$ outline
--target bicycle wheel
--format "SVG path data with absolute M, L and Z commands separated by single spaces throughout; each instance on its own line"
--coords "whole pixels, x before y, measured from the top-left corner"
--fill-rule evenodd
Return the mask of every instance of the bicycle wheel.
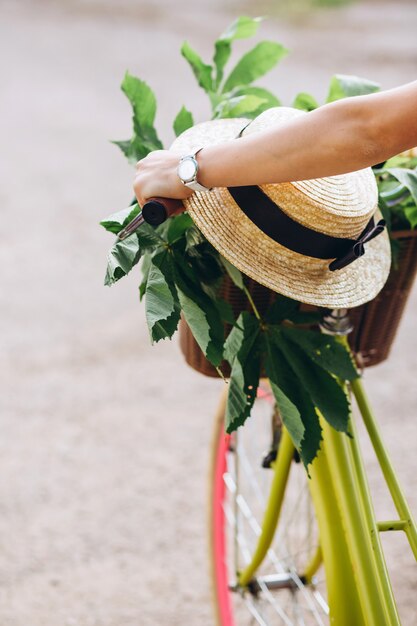
M 218 626 L 281 625 L 311 626 L 328 624 L 328 607 L 326 601 L 324 571 L 319 559 L 318 532 L 305 469 L 294 454 L 278 525 L 273 542 L 264 561 L 249 586 L 244 590 L 236 588 L 236 572 L 241 571 L 249 563 L 258 539 L 273 472 L 270 465 L 279 444 L 281 426 L 269 388 L 265 386 L 260 390 L 252 412 L 244 427 L 231 436 L 224 434 L 223 422 L 225 402 L 220 408 L 216 421 L 213 440 L 210 500 L 210 547 L 214 598 Z M 307 583 L 304 574 L 315 563 L 312 569 L 317 570 L 311 582 Z

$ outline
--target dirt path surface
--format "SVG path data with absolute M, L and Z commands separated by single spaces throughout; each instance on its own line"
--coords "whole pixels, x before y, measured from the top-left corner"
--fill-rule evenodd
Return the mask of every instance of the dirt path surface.
M 205 544 L 205 488 L 211 420 L 222 383 L 201 377 L 185 366 L 177 346 L 169 342 L 152 348 L 149 343 L 142 306 L 137 303 L 137 273 L 110 290 L 101 286 L 110 237 L 98 227 L 98 221 L 130 200 L 132 172 L 107 138 L 124 138 L 130 135 L 130 111 L 118 88 L 126 68 L 151 83 L 159 102 L 158 127 L 165 142 L 172 141 L 171 120 L 185 102 L 202 121 L 209 112 L 178 50 L 185 38 L 208 59 L 212 41 L 237 14 L 259 12 L 234 2 L 202 1 L 186 12 L 187 2 L 70 1 L 0 1 L 0 131 L 2 154 L 0 173 L 1 348 L 0 353 L 0 626 L 208 626 L 212 624 Z M 295 21 L 274 17 L 262 27 L 261 36 L 284 42 L 294 53 L 263 82 L 289 103 L 297 91 L 309 90 L 322 100 L 332 73 L 355 73 L 379 81 L 385 89 L 414 79 L 417 65 L 416 3 L 364 2 L 335 11 L 324 11 Z M 417 510 L 415 436 L 417 393 L 414 374 L 417 368 L 416 291 L 414 293 L 389 362 L 369 372 L 366 378 L 397 468 L 413 506 Z M 399 540 L 391 551 L 397 568 L 408 580 L 402 587 L 405 626 L 417 624 L 416 581 L 412 561 L 403 558 L 405 543 Z M 367 451 L 381 515 L 393 516 L 385 503 L 385 490 L 377 484 L 374 457 Z

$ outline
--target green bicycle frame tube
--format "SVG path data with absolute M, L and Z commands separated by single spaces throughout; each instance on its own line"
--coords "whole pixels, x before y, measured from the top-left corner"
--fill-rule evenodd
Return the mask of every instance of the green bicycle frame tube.
M 279 446 L 277 458 L 274 465 L 274 475 L 267 505 L 264 516 L 261 535 L 260 535 L 256 549 L 251 562 L 243 572 L 238 576 L 238 584 L 242 587 L 246 587 L 251 580 L 256 570 L 262 562 L 265 557 L 270 546 L 276 529 L 290 469 L 295 449 L 287 430 L 283 429 Z
M 341 521 L 344 526 L 346 543 L 356 583 L 356 590 L 363 614 L 363 620 L 354 623 L 361 626 L 399 626 L 400 622 L 393 597 L 371 502 L 357 436 L 350 439 L 346 435 L 337 432 L 323 421 L 323 436 L 336 495 L 341 515 Z M 335 619 L 335 624 L 340 623 Z
M 352 575 L 352 567 L 347 543 L 331 467 L 325 447 L 323 444 L 321 450 L 311 466 L 309 486 L 313 501 L 320 533 L 320 539 L 326 576 L 328 602 L 330 609 L 330 623 L 339 626 L 360 626 L 364 624 L 362 611 L 357 591 L 357 584 Z
M 406 534 L 415 557 L 417 560 L 417 528 L 410 509 L 400 486 L 394 470 L 383 443 L 377 423 L 373 415 L 360 378 L 351 382 L 351 387 L 362 416 L 382 471 L 400 519 L 389 522 L 382 522 L 378 524 L 378 530 L 403 530 Z
M 357 438 L 351 439 L 335 430 L 322 420 L 323 434 L 322 448 L 311 466 L 311 478 L 309 482 L 317 516 L 328 589 L 329 604 L 331 608 L 330 623 L 339 626 L 401 626 L 387 575 L 375 520 L 367 486 Z M 271 545 L 285 491 L 294 449 L 287 431 L 284 429 L 274 469 L 274 477 L 258 544 L 252 561 L 240 575 L 238 581 L 240 586 L 245 587 L 251 580 Z
M 350 576 L 351 566 L 339 510 L 336 504 L 336 497 L 325 452 L 321 451 L 312 466 L 310 486 L 318 519 L 323 552 L 326 556 L 325 563 L 329 604 L 333 610 L 331 618 L 336 626 L 359 626 L 364 623 L 358 598 L 356 584 Z M 283 429 L 277 459 L 274 466 L 274 476 L 264 517 L 261 534 L 252 561 L 238 578 L 238 584 L 243 588 L 248 585 L 265 556 L 272 542 L 284 496 L 294 452 L 294 446 L 287 430 Z M 319 565 L 314 554 L 315 566 Z M 301 575 L 312 576 L 304 571 Z

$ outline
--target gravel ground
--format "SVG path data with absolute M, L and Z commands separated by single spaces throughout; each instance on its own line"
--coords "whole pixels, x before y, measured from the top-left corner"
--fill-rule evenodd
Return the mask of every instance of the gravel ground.
M 211 422 L 222 383 L 202 377 L 185 366 L 177 346 L 167 342 L 151 349 L 133 275 L 110 290 L 101 285 L 110 238 L 97 226 L 98 221 L 130 200 L 132 173 L 108 139 L 130 136 L 129 108 L 118 88 L 126 68 L 151 83 L 159 99 L 158 127 L 165 142 L 172 141 L 171 121 L 184 102 L 203 120 L 209 111 L 180 55 L 179 46 L 186 38 L 208 58 L 213 40 L 238 13 L 265 11 L 265 6 L 203 0 L 189 11 L 187 2 L 84 1 L 0 1 L 0 132 L 3 154 L 0 171 L 2 289 L 1 293 L 0 408 L 0 626 L 132 626 L 212 625 L 205 542 L 205 485 Z M 322 100 L 330 77 L 334 72 L 359 74 L 381 82 L 384 89 L 415 79 L 417 8 L 413 2 L 367 2 L 292 18 L 278 16 L 272 3 L 261 36 L 281 41 L 294 51 L 264 82 L 289 103 L 297 91 L 309 90 Z M 390 361 L 366 373 L 368 385 L 397 469 L 415 512 L 417 508 L 415 438 L 417 345 L 416 312 L 417 292 L 413 292 Z M 400 584 L 406 626 L 417 624 L 416 574 L 412 559 L 405 557 L 405 543 L 398 541 L 388 549 L 396 570 L 407 579 Z M 377 508 L 381 515 L 391 515 L 372 455 L 365 443 Z

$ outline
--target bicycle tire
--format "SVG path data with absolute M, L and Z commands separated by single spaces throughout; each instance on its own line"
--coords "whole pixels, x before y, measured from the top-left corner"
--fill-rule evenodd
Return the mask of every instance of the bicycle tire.
M 235 568 L 241 569 L 252 555 L 260 528 L 264 506 L 264 498 L 269 492 L 272 470 L 262 467 L 262 460 L 270 447 L 271 437 L 270 431 L 274 405 L 270 391 L 264 388 L 258 395 L 251 416 L 237 435 L 224 435 L 224 417 L 225 401 L 221 404 L 215 422 L 212 443 L 212 457 L 210 477 L 210 503 L 209 507 L 210 551 L 213 596 L 217 626 L 251 626 L 256 623 L 265 626 L 308 626 L 328 624 L 328 609 L 325 597 L 325 583 L 323 566 L 317 572 L 313 584 L 304 584 L 303 569 L 317 549 L 318 533 L 312 501 L 308 493 L 308 479 L 304 468 L 296 457 L 292 463 L 289 480 L 277 530 L 267 558 L 259 569 L 259 576 L 248 589 L 231 591 L 230 586 L 236 583 Z M 267 576 L 281 574 L 289 586 L 276 590 L 268 589 L 264 582 Z M 236 553 L 240 562 L 236 564 Z M 236 534 L 236 519 L 238 530 Z

